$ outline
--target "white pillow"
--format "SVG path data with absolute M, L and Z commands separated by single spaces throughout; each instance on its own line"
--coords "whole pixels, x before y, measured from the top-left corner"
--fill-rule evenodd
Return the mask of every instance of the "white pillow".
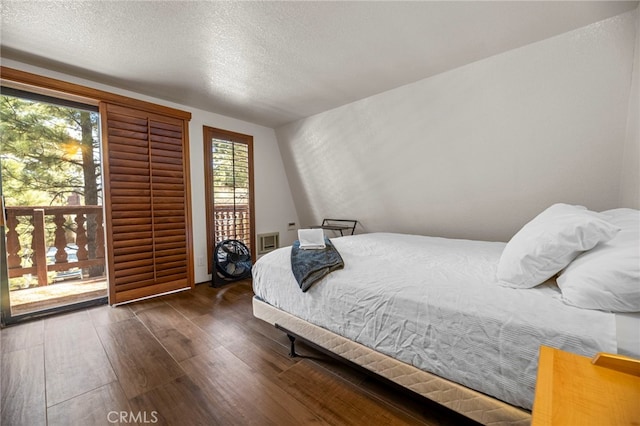
M 538 215 L 513 236 L 506 246 L 501 256 L 497 271 L 497 278 L 501 285 L 517 288 L 531 288 L 547 280 L 566 266 L 583 251 L 589 250 L 600 242 L 608 241 L 615 236 L 619 228 L 607 221 L 604 215 L 588 210 L 584 207 L 564 204 L 554 204 Z
M 562 271 L 557 280 L 558 285 L 562 292 L 563 301 L 570 305 L 590 309 L 597 309 L 610 312 L 640 312 L 640 211 L 631 209 L 617 209 L 608 211 L 602 213 L 614 224 L 621 227 L 621 231 L 610 241 L 598 245 L 591 250 L 580 255 Z

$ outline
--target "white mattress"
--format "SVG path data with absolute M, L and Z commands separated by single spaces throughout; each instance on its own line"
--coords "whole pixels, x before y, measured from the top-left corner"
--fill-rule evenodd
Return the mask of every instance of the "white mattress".
M 275 307 L 409 364 L 520 407 L 532 408 L 539 345 L 543 344 L 588 356 L 601 351 L 616 352 L 616 320 L 613 314 L 567 306 L 560 299 L 559 289 L 552 281 L 532 289 L 511 289 L 497 285 L 495 279 L 496 267 L 505 243 L 446 239 L 411 235 L 377 233 L 331 239 L 345 261 L 345 269 L 334 272 L 303 294 L 294 278 L 290 267 L 290 247 L 279 249 L 264 256 L 253 265 L 253 283 L 256 296 Z

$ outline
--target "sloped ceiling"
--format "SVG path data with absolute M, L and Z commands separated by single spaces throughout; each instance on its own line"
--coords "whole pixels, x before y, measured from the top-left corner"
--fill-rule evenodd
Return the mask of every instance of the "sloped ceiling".
M 391 89 L 512 49 L 566 32 L 638 7 L 638 2 L 597 1 L 593 2 L 492 2 L 295 2 L 129 1 L 51 2 L 2 0 L 1 54 L 3 58 L 12 59 L 270 127 L 275 127 Z

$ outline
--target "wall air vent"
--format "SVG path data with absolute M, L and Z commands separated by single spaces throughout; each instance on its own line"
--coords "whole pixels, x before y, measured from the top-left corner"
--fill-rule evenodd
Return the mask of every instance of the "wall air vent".
M 267 253 L 273 251 L 279 247 L 279 232 L 274 232 L 272 233 L 258 234 L 258 255 Z

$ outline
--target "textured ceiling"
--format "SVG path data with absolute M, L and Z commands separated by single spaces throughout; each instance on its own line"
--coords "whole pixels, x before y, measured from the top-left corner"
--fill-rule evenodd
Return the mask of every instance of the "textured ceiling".
M 519 2 L 276 2 L 80 1 L 50 2 L 1 0 L 1 56 L 186 105 L 272 127 L 346 104 L 493 55 L 565 32 L 634 9 L 639 2 Z

